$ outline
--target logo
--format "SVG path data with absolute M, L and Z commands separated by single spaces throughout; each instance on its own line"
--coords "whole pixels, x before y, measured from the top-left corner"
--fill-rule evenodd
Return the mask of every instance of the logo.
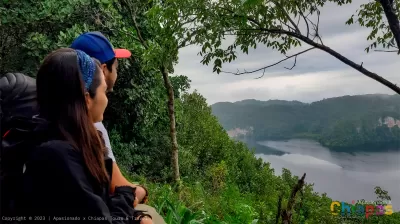
M 392 206 L 390 201 L 381 201 L 367 202 L 363 200 L 359 200 L 356 202 L 353 200 L 351 205 L 345 202 L 334 201 L 331 203 L 330 210 L 332 214 L 336 216 L 340 214 L 342 217 L 351 218 L 359 218 L 363 217 L 368 218 L 375 215 L 377 216 L 390 215 L 393 213 Z

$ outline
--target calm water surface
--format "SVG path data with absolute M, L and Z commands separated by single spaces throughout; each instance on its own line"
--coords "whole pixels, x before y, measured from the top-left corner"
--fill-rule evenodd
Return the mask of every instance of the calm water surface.
M 314 183 L 314 190 L 321 193 L 326 192 L 328 196 L 336 200 L 349 202 L 360 199 L 371 200 L 376 200 L 376 196 L 374 192 L 374 187 L 379 186 L 388 191 L 392 199 L 392 203 L 393 207 L 396 211 L 400 210 L 400 151 L 390 150 L 386 150 L 378 152 L 360 152 L 348 153 L 331 151 L 314 141 L 297 139 L 293 139 L 288 141 L 266 141 L 250 144 L 250 147 L 255 147 L 256 151 L 256 156 L 267 162 L 271 162 L 271 167 L 275 169 L 276 174 L 280 175 L 283 168 L 287 168 L 295 175 L 300 176 L 304 173 L 307 173 L 306 180 L 309 183 Z

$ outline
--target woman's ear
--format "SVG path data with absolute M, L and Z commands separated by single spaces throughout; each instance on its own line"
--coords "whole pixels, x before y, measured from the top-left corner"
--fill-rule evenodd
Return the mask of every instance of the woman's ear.
M 87 91 L 85 94 L 85 99 L 87 106 L 88 109 L 90 110 L 92 106 L 93 103 L 89 93 Z

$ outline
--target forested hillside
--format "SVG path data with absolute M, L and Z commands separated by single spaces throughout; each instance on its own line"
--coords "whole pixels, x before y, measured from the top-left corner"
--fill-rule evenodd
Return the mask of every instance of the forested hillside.
M 398 146 L 400 139 L 400 95 L 372 95 L 346 96 L 326 99 L 308 104 L 295 101 L 286 101 L 274 100 L 266 101 L 246 100 L 233 103 L 223 102 L 212 105 L 213 114 L 218 117 L 219 121 L 226 130 L 230 130 L 236 128 L 247 129 L 253 126 L 252 136 L 255 140 L 278 139 L 285 139 L 302 137 L 315 139 L 319 141 L 324 145 L 333 148 L 343 148 L 363 146 L 367 145 L 371 147 L 394 147 Z

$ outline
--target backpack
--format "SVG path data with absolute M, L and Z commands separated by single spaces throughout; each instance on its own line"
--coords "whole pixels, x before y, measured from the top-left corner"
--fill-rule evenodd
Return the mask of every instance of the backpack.
M 30 77 L 20 73 L 8 73 L 0 79 L 0 117 L 1 121 L 0 130 L 1 135 L 0 162 L 0 191 L 1 199 L 0 216 L 12 217 L 16 215 L 15 204 L 18 199 L 18 193 L 23 188 L 22 177 L 24 170 L 24 164 L 28 155 L 27 149 L 31 148 L 34 141 L 32 132 L 39 123 L 35 117 L 38 113 L 38 108 L 36 94 L 36 80 Z

